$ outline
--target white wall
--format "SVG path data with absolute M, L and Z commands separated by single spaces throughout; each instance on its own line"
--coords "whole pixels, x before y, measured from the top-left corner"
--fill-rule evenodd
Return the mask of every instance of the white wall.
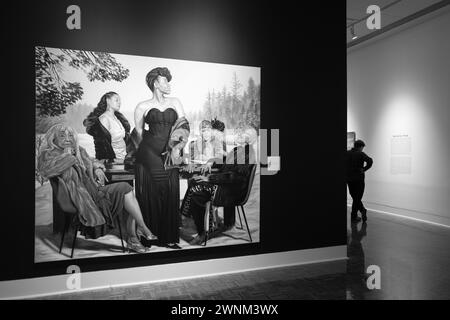
M 367 207 L 401 214 L 433 222 L 450 225 L 450 98 L 450 8 L 444 8 L 439 12 L 413 25 L 356 48 L 348 51 L 347 59 L 348 85 L 348 131 L 356 131 L 357 139 L 363 139 L 366 143 L 365 152 L 374 158 L 374 166 L 366 175 L 366 193 L 364 199 Z M 396 135 L 408 135 L 412 141 L 411 158 L 411 172 L 406 174 L 391 174 L 391 138 Z

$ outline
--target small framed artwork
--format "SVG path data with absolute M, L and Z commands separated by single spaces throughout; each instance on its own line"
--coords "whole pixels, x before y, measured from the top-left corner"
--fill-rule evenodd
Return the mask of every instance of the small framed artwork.
M 354 143 L 356 140 L 356 133 L 354 132 L 347 132 L 347 150 L 349 150 L 353 148 L 354 144 Z

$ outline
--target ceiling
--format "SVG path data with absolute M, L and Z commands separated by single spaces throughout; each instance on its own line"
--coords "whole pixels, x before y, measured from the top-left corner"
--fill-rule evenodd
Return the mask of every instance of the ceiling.
M 348 46 L 366 36 L 368 36 L 372 33 L 378 31 L 368 29 L 366 25 L 367 15 L 366 10 L 371 5 L 378 5 L 381 10 L 381 30 L 382 30 L 393 23 L 398 22 L 403 19 L 424 9 L 440 2 L 450 2 L 449 0 L 445 1 L 437 0 L 346 0 L 347 6 L 347 44 Z M 354 28 L 355 34 L 359 37 L 353 41 L 349 26 L 354 23 Z M 355 21 L 359 20 L 363 19 L 362 21 L 355 23 Z M 382 9 L 386 6 L 389 6 L 385 9 Z

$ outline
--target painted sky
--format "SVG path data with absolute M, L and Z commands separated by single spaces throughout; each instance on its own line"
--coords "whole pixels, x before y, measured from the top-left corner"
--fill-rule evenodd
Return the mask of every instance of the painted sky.
M 127 117 L 133 114 L 137 103 L 152 98 L 152 93 L 146 84 L 145 79 L 147 72 L 156 67 L 167 67 L 172 75 L 171 85 L 172 89 L 171 95 L 180 99 L 186 112 L 199 110 L 204 104 L 208 91 L 221 91 L 225 85 L 230 90 L 234 71 L 242 85 L 240 95 L 246 87 L 250 76 L 254 80 L 256 85 L 260 84 L 260 68 L 203 62 L 148 57 L 118 54 L 112 54 L 122 65 L 130 70 L 130 76 L 122 82 L 109 81 L 105 82 L 88 82 L 86 75 L 82 72 L 69 67 L 64 69 L 62 76 L 65 80 L 72 82 L 80 82 L 85 94 L 80 102 L 96 106 L 102 95 L 109 91 L 115 91 L 120 95 L 122 104 L 121 110 Z M 51 51 L 60 54 L 60 50 L 47 48 Z

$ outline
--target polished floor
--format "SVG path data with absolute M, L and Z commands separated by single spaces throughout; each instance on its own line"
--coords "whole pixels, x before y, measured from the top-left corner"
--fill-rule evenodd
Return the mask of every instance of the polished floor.
M 348 260 L 255 271 L 196 279 L 165 282 L 76 293 L 45 297 L 45 299 L 212 299 L 216 300 L 237 299 L 309 299 L 314 300 L 331 299 L 335 300 L 358 299 L 450 299 L 450 228 L 443 227 L 383 214 L 369 212 L 369 221 L 365 224 L 348 224 Z M 380 268 L 380 289 L 367 289 L 367 268 L 373 264 Z

